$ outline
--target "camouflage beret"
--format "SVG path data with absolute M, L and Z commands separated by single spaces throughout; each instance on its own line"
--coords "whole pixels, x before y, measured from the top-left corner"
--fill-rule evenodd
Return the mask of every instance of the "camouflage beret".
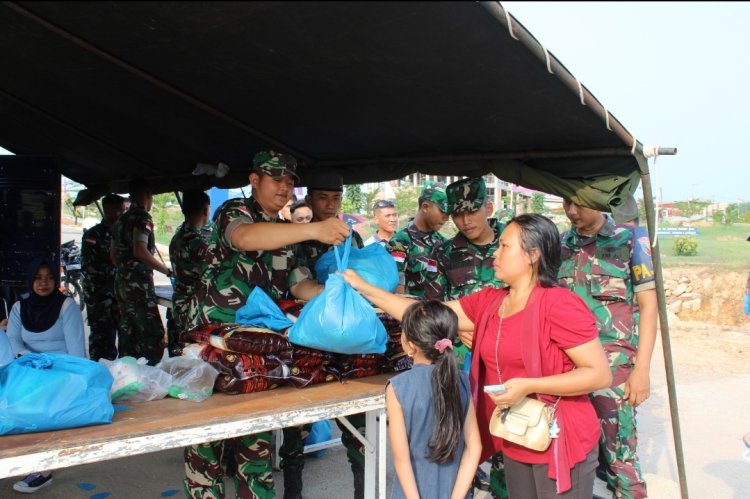
M 419 197 L 419 199 L 429 201 L 437 205 L 440 210 L 444 213 L 448 213 L 447 197 L 444 184 L 431 181 L 425 181 L 422 192 Z
M 287 175 L 291 175 L 299 182 L 299 177 L 296 172 L 297 163 L 295 158 L 289 155 L 270 150 L 260 152 L 255 155 L 253 159 L 253 170 L 257 173 L 264 173 L 277 180 Z
M 452 216 L 458 212 L 468 211 L 472 212 L 478 210 L 484 204 L 486 197 L 486 186 L 482 177 L 475 178 L 466 178 L 453 183 L 447 186 L 446 191 L 448 209 Z

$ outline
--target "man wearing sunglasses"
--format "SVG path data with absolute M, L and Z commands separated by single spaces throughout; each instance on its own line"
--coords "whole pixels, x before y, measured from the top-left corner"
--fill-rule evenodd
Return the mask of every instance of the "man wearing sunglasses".
M 365 241 L 365 246 L 375 243 L 378 243 L 385 247 L 386 243 L 391 239 L 396 231 L 398 219 L 397 211 L 393 201 L 385 200 L 378 200 L 373 207 L 373 214 L 374 220 L 378 228 L 375 234 Z

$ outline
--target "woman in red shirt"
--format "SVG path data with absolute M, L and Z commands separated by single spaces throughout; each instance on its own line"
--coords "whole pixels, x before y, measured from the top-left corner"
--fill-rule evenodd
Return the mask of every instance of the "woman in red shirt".
M 581 299 L 568 290 L 557 286 L 557 273 L 561 262 L 559 235 L 556 226 L 542 215 L 526 214 L 514 218 L 501 234 L 494 262 L 495 276 L 507 284 L 505 289 L 486 289 L 446 304 L 458 314 L 462 341 L 469 346 L 475 345 L 470 375 L 472 393 L 483 445 L 482 461 L 498 452 L 503 451 L 508 492 L 511 498 L 559 497 L 580 498 L 592 496 L 600 426 L 587 394 L 611 384 L 611 373 L 598 337 L 594 317 Z M 489 419 L 495 407 L 511 407 L 526 396 L 534 397 L 551 404 L 560 397 L 555 416 L 559 431 L 547 451 L 534 451 L 493 436 L 489 432 Z M 412 300 L 394 295 L 367 283 L 350 269 L 344 275 L 347 282 L 378 307 L 399 319 Z M 491 395 L 483 393 L 483 386 L 504 383 L 505 392 Z

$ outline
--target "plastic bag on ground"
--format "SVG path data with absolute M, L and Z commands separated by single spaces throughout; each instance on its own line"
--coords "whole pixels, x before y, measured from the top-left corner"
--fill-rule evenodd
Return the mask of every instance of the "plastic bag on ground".
M 313 423 L 309 434 L 305 442 L 306 445 L 312 445 L 325 442 L 331 440 L 332 432 L 332 425 L 330 419 Z M 308 453 L 307 454 L 308 456 L 315 457 L 321 457 L 325 455 L 326 449 L 322 449 Z

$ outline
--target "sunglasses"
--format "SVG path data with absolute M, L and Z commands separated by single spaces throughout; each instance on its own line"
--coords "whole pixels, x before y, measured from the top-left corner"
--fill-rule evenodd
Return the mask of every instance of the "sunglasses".
M 394 208 L 395 206 L 394 201 L 380 200 L 374 204 L 374 209 L 389 208 Z

